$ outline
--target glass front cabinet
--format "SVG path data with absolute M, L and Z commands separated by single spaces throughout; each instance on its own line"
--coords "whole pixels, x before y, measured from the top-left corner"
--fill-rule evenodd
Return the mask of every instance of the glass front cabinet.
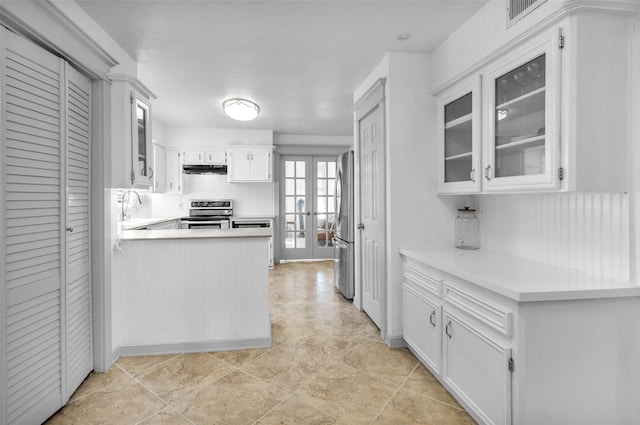
M 536 43 L 528 43 L 528 48 L 520 48 L 502 56 L 475 75 L 452 86 L 440 94 L 437 101 L 438 121 L 438 193 L 464 194 L 497 191 L 508 192 L 515 191 L 559 189 L 559 148 L 558 144 L 560 53 L 556 38 L 547 36 Z
M 153 152 L 152 148 L 151 125 L 151 105 L 147 100 L 136 92 L 132 91 L 130 97 L 131 101 L 132 115 L 131 121 L 133 129 L 132 134 L 131 149 L 132 161 L 131 182 L 132 186 L 152 186 L 153 176 L 154 172 L 153 168 L 152 157 Z
M 438 152 L 439 161 L 438 176 L 438 192 L 443 193 L 464 193 L 479 192 L 481 188 L 481 166 L 480 143 L 481 138 L 480 91 L 480 77 L 459 84 L 444 96 L 438 100 L 437 110 L 439 127 Z
M 486 191 L 537 190 L 558 189 L 560 180 L 560 163 L 558 137 L 560 116 L 559 111 L 560 50 L 556 39 L 547 40 L 526 50 L 518 50 L 517 55 L 509 55 L 486 72 L 484 82 L 484 106 L 483 110 L 486 114 L 483 184 Z

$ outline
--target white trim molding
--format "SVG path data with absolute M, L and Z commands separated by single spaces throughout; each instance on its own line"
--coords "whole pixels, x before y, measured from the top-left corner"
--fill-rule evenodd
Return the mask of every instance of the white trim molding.
M 61 57 L 94 79 L 105 79 L 107 70 L 118 65 L 118 61 L 92 39 L 88 34 L 65 15 L 50 0 L 27 0 L 29 1 L 5 2 L 0 3 L 0 23 L 15 32 L 33 41 L 44 48 Z
M 110 81 L 126 82 L 133 86 L 136 91 L 144 96 L 148 100 L 152 100 L 157 99 L 157 96 L 141 82 L 137 78 L 122 74 L 112 74 L 106 74 Z

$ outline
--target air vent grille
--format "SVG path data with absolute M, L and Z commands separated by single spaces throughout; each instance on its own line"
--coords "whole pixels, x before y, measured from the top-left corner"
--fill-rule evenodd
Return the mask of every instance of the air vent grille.
M 521 19 L 541 4 L 547 0 L 507 0 L 507 16 L 508 26 L 516 22 Z

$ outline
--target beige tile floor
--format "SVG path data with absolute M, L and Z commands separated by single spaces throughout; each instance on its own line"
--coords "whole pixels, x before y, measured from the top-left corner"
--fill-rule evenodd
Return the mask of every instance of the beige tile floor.
M 440 425 L 476 423 L 407 349 L 390 349 L 381 341 L 378 330 L 365 314 L 358 311 L 335 290 L 333 283 L 333 263 L 328 262 L 299 262 L 280 265 L 270 272 L 270 289 L 273 344 L 271 348 L 224 352 L 121 358 L 107 373 L 91 375 L 74 394 L 68 404 L 48 421 L 47 425 L 73 424 L 90 425 L 161 425 L 240 424 L 270 425 L 279 424 L 312 425 L 390 424 L 425 424 Z

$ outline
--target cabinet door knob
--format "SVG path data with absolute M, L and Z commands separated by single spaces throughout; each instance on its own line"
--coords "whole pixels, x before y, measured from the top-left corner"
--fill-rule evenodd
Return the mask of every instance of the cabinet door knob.
M 491 166 L 492 165 L 487 165 L 487 167 L 485 169 L 485 177 L 487 180 L 491 180 L 490 172 Z
M 152 167 L 148 167 L 150 173 L 149 177 L 150 179 L 153 178 L 154 174 L 153 173 L 153 169 Z
M 475 183 L 475 169 L 472 169 L 470 172 L 470 180 Z
M 74 227 L 72 226 L 70 226 L 66 228 L 66 230 L 68 233 L 72 233 L 74 231 Z
M 365 227 L 363 223 L 359 223 L 357 226 L 358 229 L 360 230 L 364 230 Z

